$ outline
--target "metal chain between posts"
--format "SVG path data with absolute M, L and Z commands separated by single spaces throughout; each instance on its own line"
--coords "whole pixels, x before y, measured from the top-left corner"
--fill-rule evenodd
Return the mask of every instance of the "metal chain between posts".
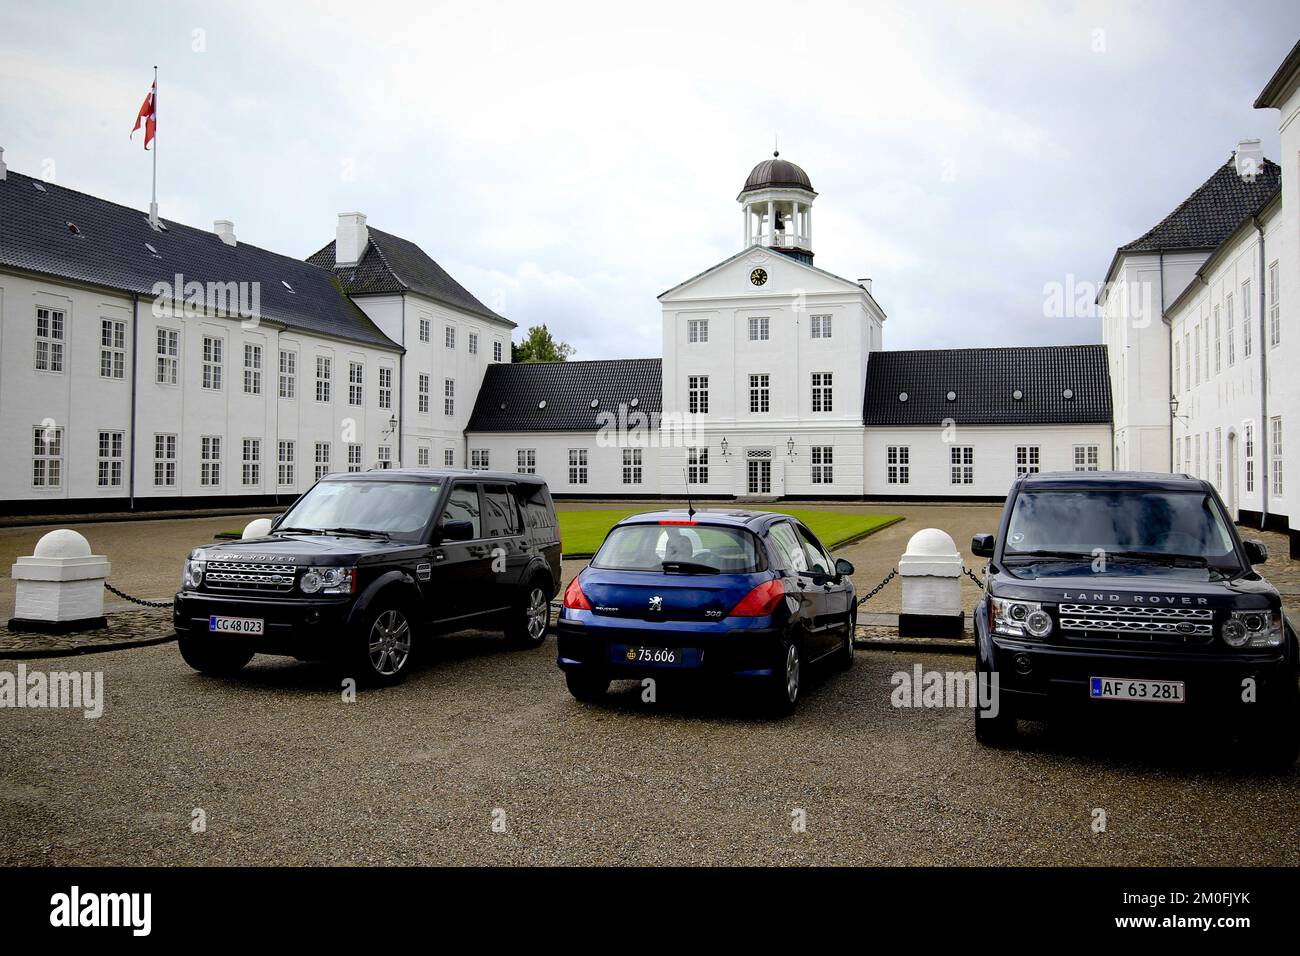
M 893 568 L 880 583 L 857 601 L 855 606 L 860 606 L 868 601 L 882 591 L 898 573 L 897 568 Z
M 983 578 L 979 576 L 972 570 L 963 566 L 962 570 L 964 574 L 977 584 L 980 588 L 984 588 L 985 582 Z
M 126 594 L 105 581 L 104 585 L 107 590 L 113 594 L 130 602 L 143 606 L 153 608 L 165 608 L 170 607 L 174 604 L 171 600 L 161 601 L 150 601 L 142 599 Z

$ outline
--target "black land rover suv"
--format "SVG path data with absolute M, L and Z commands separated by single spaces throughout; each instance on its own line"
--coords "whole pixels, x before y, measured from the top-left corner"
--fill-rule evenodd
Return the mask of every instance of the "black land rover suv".
M 256 652 L 341 662 L 349 675 L 370 683 L 394 683 L 403 677 L 424 632 L 501 624 L 514 644 L 532 648 L 544 642 L 549 622 L 549 602 L 559 588 L 561 547 L 554 505 L 545 482 L 533 475 L 448 470 L 408 469 L 330 475 L 319 481 L 274 522 L 267 537 L 201 547 L 190 554 L 173 608 L 180 652 L 189 665 L 208 674 L 231 674 L 244 666 Z
M 1107 472 L 1026 475 L 1014 481 L 996 535 L 975 535 L 972 552 L 990 559 L 985 594 L 975 612 L 978 678 L 982 683 L 997 675 L 998 707 L 975 717 L 977 739 L 990 744 L 1007 744 L 1016 732 L 1016 718 L 1071 715 L 1077 719 L 1172 717 L 1180 723 L 1199 716 L 1233 735 L 1244 748 L 1268 763 L 1293 764 L 1300 744 L 1297 708 L 1297 639 L 1284 617 L 1278 592 L 1252 569 L 1268 557 L 1262 542 L 1240 539 L 1213 485 L 1187 476 Z

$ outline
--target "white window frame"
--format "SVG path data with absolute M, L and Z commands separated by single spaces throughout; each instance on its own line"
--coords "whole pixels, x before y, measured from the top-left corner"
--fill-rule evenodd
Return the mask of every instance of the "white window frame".
M 314 479 L 318 481 L 332 471 L 332 443 L 316 441 L 314 445 Z
M 569 448 L 568 453 L 568 485 L 584 485 L 588 483 L 588 454 L 586 448 Z
M 378 369 L 378 382 L 377 386 L 378 396 L 378 405 L 379 409 L 391 410 L 393 406 L 393 368 L 381 365 Z
M 329 404 L 332 400 L 332 356 L 316 355 L 315 401 L 324 404 Z
M 833 411 L 833 372 L 811 372 L 811 411 L 815 413 L 828 413 Z
M 377 468 L 381 470 L 390 470 L 393 466 L 393 450 L 391 445 L 382 444 L 377 446 Z
M 687 476 L 689 485 L 707 485 L 709 481 L 709 449 L 703 446 L 687 448 Z
M 52 374 L 62 374 L 65 366 L 66 352 L 67 318 L 66 310 L 47 306 L 37 306 L 36 310 L 34 367 L 36 371 Z
M 155 383 L 169 387 L 179 387 L 179 330 L 160 326 L 156 330 L 156 348 Z
M 832 315 L 828 314 L 810 315 L 810 338 L 815 339 L 828 339 L 832 338 Z
M 418 337 L 420 342 L 430 342 L 431 338 L 431 319 L 427 317 L 420 317 L 418 320 Z
M 974 481 L 974 445 L 952 445 L 950 449 L 950 485 L 972 485 Z
M 297 355 L 295 351 L 281 349 L 278 356 L 278 395 L 280 399 L 289 400 L 296 400 L 296 363 Z
M 470 449 L 470 468 L 474 470 L 490 470 L 490 449 Z
M 290 487 L 296 484 L 296 441 L 291 440 L 277 440 L 277 487 Z
M 126 361 L 126 321 L 101 317 L 100 370 L 100 377 L 112 380 L 124 380 Z
M 444 416 L 450 417 L 455 415 L 455 379 L 448 378 L 444 380 Z
M 444 451 L 444 467 L 454 467 L 455 459 L 454 449 L 450 448 L 446 448 Z
M 687 318 L 687 344 L 707 344 L 709 340 L 709 320 L 704 318 Z
M 34 489 L 61 489 L 63 485 L 64 463 L 63 459 L 64 441 L 64 426 L 48 425 L 35 425 L 33 429 L 33 462 L 31 474 L 31 484 Z
M 430 410 L 430 377 L 429 373 L 419 373 L 417 380 L 417 408 L 419 413 L 424 414 L 428 414 Z
M 833 459 L 834 451 L 833 446 L 825 445 L 814 445 L 810 447 L 811 479 L 812 484 L 833 484 Z
M 1233 293 L 1229 292 L 1225 295 L 1224 304 L 1226 355 L 1226 365 L 1231 368 L 1236 362 L 1236 333 L 1234 299 Z
M 178 435 L 170 433 L 154 433 L 154 487 L 176 487 L 178 479 L 177 473 L 178 455 Z
M 643 483 L 643 459 L 642 448 L 624 448 L 622 452 L 622 485 L 638 485 Z
M 241 444 L 241 485 L 247 487 L 260 486 L 261 482 L 262 439 L 254 437 L 243 437 Z
M 1037 445 L 1017 445 L 1016 450 L 1016 476 L 1040 472 L 1041 447 Z
M 902 445 L 889 445 L 886 449 L 886 484 L 910 484 L 910 446 Z
M 262 345 L 254 343 L 244 343 L 243 390 L 245 394 L 260 395 L 262 391 L 263 351 Z
M 751 414 L 762 414 L 770 412 L 770 373 L 749 373 L 749 410 Z
M 1268 266 L 1267 275 L 1269 346 L 1275 348 L 1280 342 L 1281 338 L 1280 305 L 1280 275 L 1279 262 L 1276 260 Z
M 503 361 L 503 343 L 499 340 L 494 340 L 493 345 L 493 359 L 495 362 L 499 362 Z
M 1075 444 L 1073 448 L 1073 470 L 1077 472 L 1086 471 L 1099 471 L 1099 444 Z M 1175 461 L 1178 456 L 1176 448 Z
M 200 439 L 200 456 L 199 483 L 201 487 L 221 487 L 222 437 L 217 435 L 202 435 Z
M 1271 493 L 1274 498 L 1282 497 L 1284 489 L 1284 471 L 1282 423 L 1282 417 L 1275 416 L 1270 419 L 1269 429 L 1271 452 L 1270 456 L 1271 478 Z
M 456 350 L 456 328 L 452 325 L 446 325 L 444 328 L 444 344 L 446 349 L 451 350 Z
M 467 336 L 467 345 L 468 353 L 472 355 L 477 355 L 478 351 L 479 335 L 475 332 L 469 332 Z
M 348 380 L 348 405 L 354 407 L 362 407 L 364 403 L 364 362 L 349 361 Z
M 203 335 L 202 340 L 202 364 L 201 387 L 206 390 L 219 391 L 223 388 L 224 347 L 225 341 L 223 337 L 212 335 Z
M 363 446 L 359 443 L 349 443 L 346 445 L 347 453 L 347 473 L 356 473 L 362 471 L 364 459 L 363 454 Z
M 124 432 L 120 430 L 99 430 L 97 434 L 98 453 L 97 458 L 97 488 L 112 488 L 121 487 L 123 483 L 124 447 Z
M 690 375 L 688 379 L 688 411 L 692 414 L 708 415 L 709 407 L 709 375 Z
M 522 448 L 516 450 L 516 471 L 521 474 L 536 474 L 536 449 L 530 448 Z
M 1243 423 L 1243 443 L 1245 478 L 1244 484 L 1246 493 L 1253 494 L 1255 490 L 1255 434 L 1252 422 Z
M 748 318 L 748 337 L 749 341 L 768 341 L 770 338 L 770 317 L 766 316 L 755 316 Z
M 1246 279 L 1241 283 L 1242 312 L 1243 358 L 1251 357 L 1253 344 L 1252 333 L 1252 318 L 1251 279 Z

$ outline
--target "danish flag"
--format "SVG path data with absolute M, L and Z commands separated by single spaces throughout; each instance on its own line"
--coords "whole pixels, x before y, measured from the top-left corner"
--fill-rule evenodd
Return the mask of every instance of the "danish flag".
M 145 126 L 144 148 L 148 151 L 150 143 L 155 139 L 156 125 L 156 105 L 157 81 L 155 80 L 138 113 L 135 125 L 131 133 L 131 139 L 134 135 L 134 131 L 139 131 L 142 121 Z

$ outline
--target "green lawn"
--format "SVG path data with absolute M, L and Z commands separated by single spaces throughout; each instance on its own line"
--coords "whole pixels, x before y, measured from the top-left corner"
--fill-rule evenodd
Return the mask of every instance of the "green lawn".
M 829 548 L 835 548 L 844 543 L 867 535 L 903 519 L 899 516 L 858 513 L 842 513 L 784 508 L 764 508 L 760 510 L 789 514 L 799 519 Z M 570 511 L 557 507 L 565 557 L 588 557 L 598 548 L 609 528 L 618 521 L 633 514 L 654 510 L 652 505 L 638 508 L 614 510 L 592 510 Z

